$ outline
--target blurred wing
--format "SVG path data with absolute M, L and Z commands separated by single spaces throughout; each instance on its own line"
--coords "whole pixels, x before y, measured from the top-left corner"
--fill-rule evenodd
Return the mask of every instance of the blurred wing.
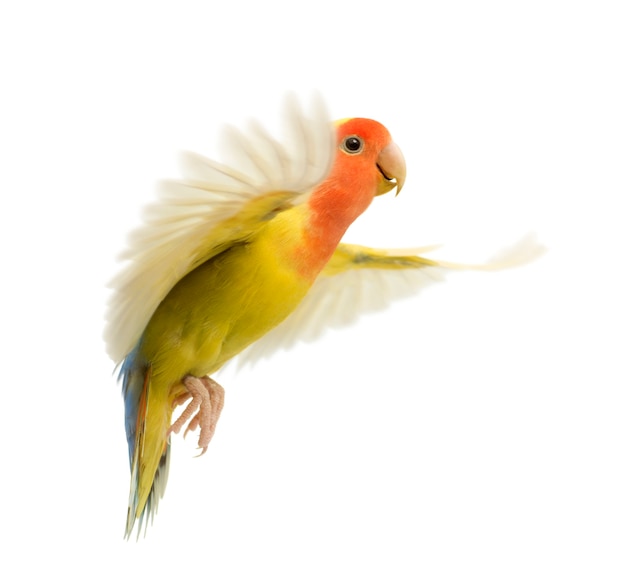
M 253 124 L 246 135 L 233 128 L 226 128 L 223 145 L 228 159 L 228 165 L 223 165 L 195 154 L 183 154 L 183 181 L 162 183 L 158 201 L 145 208 L 145 224 L 130 235 L 128 248 L 121 257 L 128 262 L 124 269 L 111 283 L 114 292 L 108 308 L 105 338 L 108 354 L 118 363 L 132 350 L 158 305 L 177 282 L 196 267 L 239 241 L 249 238 L 266 222 L 283 210 L 303 202 L 314 187 L 325 179 L 333 163 L 335 147 L 334 130 L 322 101 L 317 99 L 310 115 L 305 115 L 294 99 L 289 99 L 286 109 L 286 136 L 282 144 L 276 141 L 259 124 Z
M 529 235 L 511 247 L 504 250 L 484 264 L 468 265 L 428 259 L 417 254 L 433 250 L 438 247 L 397 250 L 373 249 L 356 245 L 340 244 L 323 272 L 318 278 L 307 295 L 293 313 L 275 328 L 240 354 L 236 361 L 240 367 L 268 357 L 280 349 L 289 349 L 298 342 L 316 340 L 326 329 L 341 327 L 352 323 L 363 313 L 381 310 L 397 299 L 414 295 L 431 284 L 443 280 L 451 270 L 499 270 L 522 265 L 540 256 L 545 250 L 536 240 L 534 235 Z

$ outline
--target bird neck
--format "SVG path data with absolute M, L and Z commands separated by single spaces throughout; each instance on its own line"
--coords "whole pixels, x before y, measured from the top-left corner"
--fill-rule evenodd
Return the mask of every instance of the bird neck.
M 346 231 L 352 223 L 369 205 L 374 197 L 374 193 L 365 189 L 359 189 L 331 177 L 325 184 L 314 191 L 306 204 L 307 210 L 307 218 L 303 226 L 303 238 L 299 251 L 306 259 L 304 265 L 307 272 L 315 278 L 330 259 Z

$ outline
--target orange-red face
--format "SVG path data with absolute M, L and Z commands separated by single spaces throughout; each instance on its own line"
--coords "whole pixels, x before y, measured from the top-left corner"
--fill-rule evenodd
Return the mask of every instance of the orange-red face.
M 375 121 L 362 118 L 354 118 L 339 121 L 335 124 L 336 128 L 337 149 L 333 166 L 328 176 L 314 191 L 308 201 L 309 217 L 305 240 L 294 255 L 299 262 L 301 274 L 313 279 L 328 261 L 347 229 L 358 216 L 366 210 L 375 196 L 386 193 L 395 188 L 399 192 L 405 180 L 405 163 L 401 152 L 384 126 Z
M 338 242 L 352 222 L 367 209 L 374 197 L 390 191 L 395 188 L 399 192 L 404 182 L 406 172 L 404 159 L 400 150 L 395 144 L 386 128 L 376 121 L 362 118 L 352 118 L 336 122 L 336 140 L 337 147 L 334 163 L 329 175 L 315 190 L 307 203 L 312 214 L 309 220 L 309 235 L 316 239 L 312 246 L 318 249 L 326 244 L 328 253 L 333 252 Z
M 341 168 L 341 172 L 349 176 L 353 184 L 375 185 L 374 195 L 384 194 L 397 187 L 398 194 L 404 184 L 406 173 L 406 166 L 401 150 L 392 140 L 390 134 L 384 126 L 373 120 L 362 118 L 353 118 L 336 122 L 338 148 L 336 162 L 336 166 Z

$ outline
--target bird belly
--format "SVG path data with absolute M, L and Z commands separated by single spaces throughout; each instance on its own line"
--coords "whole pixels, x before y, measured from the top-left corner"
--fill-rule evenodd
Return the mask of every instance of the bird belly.
M 278 324 L 292 312 L 308 291 L 311 282 L 300 276 L 295 268 L 274 252 L 268 252 L 267 245 L 248 243 L 234 246 L 201 265 L 184 277 L 170 292 L 155 311 L 141 339 L 140 346 L 142 355 L 152 366 L 152 378 L 164 380 L 158 384 L 178 384 L 188 374 L 199 377 L 210 374 Z

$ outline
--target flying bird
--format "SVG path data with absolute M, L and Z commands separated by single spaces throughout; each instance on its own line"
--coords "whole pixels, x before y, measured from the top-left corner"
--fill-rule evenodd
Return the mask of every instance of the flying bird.
M 224 390 L 211 376 L 234 357 L 252 362 L 298 341 L 317 337 L 325 328 L 348 324 L 360 313 L 382 308 L 394 299 L 416 293 L 424 285 L 440 279 L 450 268 L 497 269 L 523 264 L 541 253 L 541 247 L 532 239 L 523 240 L 501 257 L 483 265 L 467 266 L 420 257 L 420 250 L 388 251 L 340 242 L 346 230 L 376 196 L 403 189 L 406 174 L 405 159 L 384 125 L 366 118 L 348 118 L 332 123 L 321 100 L 316 100 L 307 113 L 293 97 L 285 105 L 286 135 L 279 141 L 256 123 L 245 133 L 228 126 L 223 135 L 224 149 L 231 156 L 222 164 L 191 153 L 182 155 L 183 180 L 162 182 L 158 200 L 145 209 L 144 224 L 130 235 L 123 271 L 113 281 L 105 334 L 108 354 L 120 368 L 131 476 L 126 528 L 127 539 L 138 521 L 138 534 L 153 516 L 166 488 L 170 456 L 170 435 L 187 426 L 186 431 L 199 429 L 198 446 L 204 454 L 214 433 L 224 401 Z M 172 422 L 173 411 L 180 406 L 183 412 Z

